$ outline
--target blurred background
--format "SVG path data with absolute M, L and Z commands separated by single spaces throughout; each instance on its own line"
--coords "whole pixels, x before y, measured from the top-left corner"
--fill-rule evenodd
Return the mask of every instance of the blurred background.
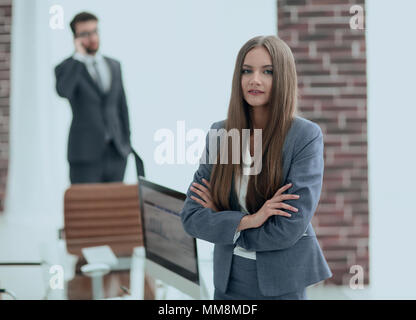
M 207 132 L 211 124 L 226 117 L 235 61 L 239 49 L 249 39 L 258 35 L 276 34 L 288 43 L 296 59 L 299 87 L 299 109 L 302 116 L 319 124 L 324 134 L 325 152 L 325 173 L 321 199 L 312 223 L 334 277 L 308 289 L 309 299 L 414 299 L 416 261 L 413 234 L 416 217 L 412 202 L 416 179 L 413 123 L 416 107 L 412 94 L 416 64 L 413 58 L 416 45 L 411 34 L 416 3 L 410 0 L 391 1 L 383 0 L 237 0 L 221 1 L 161 0 L 151 1 L 63 0 L 0 0 L 0 210 L 0 261 L 37 261 L 49 250 L 62 251 L 66 247 L 58 237 L 58 230 L 64 227 L 64 192 L 70 185 L 67 160 L 67 138 L 72 115 L 68 102 L 56 95 L 54 67 L 75 52 L 69 23 L 77 12 L 89 11 L 98 16 L 102 53 L 120 61 L 129 109 L 132 145 L 144 160 L 147 176 L 150 180 L 185 193 L 198 164 L 178 163 L 176 154 L 175 164 L 157 164 L 154 155 L 157 144 L 155 133 L 162 128 L 174 132 L 176 146 L 182 142 L 178 133 L 178 121 L 184 121 L 186 131 L 197 128 Z M 0 266 L 0 287 L 8 286 L 19 298 L 40 299 L 45 297 L 45 271 L 38 266 Z M 79 281 L 64 294 L 52 293 L 51 298 L 90 298 L 88 283 L 76 275 L 71 281 Z M 106 297 L 117 296 L 120 285 L 129 286 L 129 273 L 119 273 L 115 277 L 105 276 Z M 133 157 L 129 157 L 124 181 L 127 185 L 137 183 Z M 63 29 L 51 25 L 57 6 L 63 13 Z M 199 241 L 201 255 L 211 258 L 213 245 Z M 170 298 L 182 298 L 181 293 L 172 290 Z

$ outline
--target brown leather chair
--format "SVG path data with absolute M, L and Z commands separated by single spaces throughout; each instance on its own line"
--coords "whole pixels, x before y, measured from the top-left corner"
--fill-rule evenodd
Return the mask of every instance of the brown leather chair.
M 104 183 L 100 184 L 79 184 L 73 185 L 66 190 L 64 198 L 64 231 L 66 242 L 68 252 L 82 257 L 81 249 L 87 247 L 105 245 L 109 245 L 117 256 L 131 256 L 133 248 L 139 246 L 143 246 L 143 242 L 140 213 L 140 207 L 138 195 L 138 185 L 128 185 L 121 183 Z
M 140 212 L 140 205 L 138 191 L 138 185 L 129 185 L 122 183 L 100 183 L 98 184 L 75 184 L 70 186 L 66 191 L 64 197 L 64 229 L 63 231 L 66 242 L 67 251 L 79 257 L 81 262 L 86 263 L 83 258 L 81 249 L 88 247 L 106 245 L 110 246 L 117 257 L 132 257 L 134 247 L 143 246 L 143 239 Z M 150 298 L 154 297 L 154 282 L 146 276 L 145 287 L 145 298 Z

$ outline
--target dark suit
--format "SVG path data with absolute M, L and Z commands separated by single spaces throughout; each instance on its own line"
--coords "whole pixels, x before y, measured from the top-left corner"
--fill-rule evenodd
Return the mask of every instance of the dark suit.
M 104 57 L 111 72 L 111 85 L 109 90 L 105 93 L 101 90 L 89 73 L 84 63 L 69 57 L 55 68 L 56 82 L 56 88 L 59 95 L 68 99 L 71 106 L 73 115 L 68 142 L 68 157 L 71 173 L 71 183 L 123 181 L 127 157 L 131 151 L 130 142 L 130 129 L 126 98 L 122 82 L 120 63 L 112 58 Z

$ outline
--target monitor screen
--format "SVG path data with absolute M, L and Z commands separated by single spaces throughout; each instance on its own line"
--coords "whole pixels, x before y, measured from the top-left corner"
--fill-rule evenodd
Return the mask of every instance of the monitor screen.
M 141 209 L 143 236 L 144 245 L 146 253 L 146 258 L 178 274 L 195 283 L 199 284 L 197 252 L 196 239 L 187 234 L 184 229 L 181 220 L 180 213 L 183 207 L 186 195 L 177 191 L 153 183 L 140 176 L 139 179 L 139 194 Z

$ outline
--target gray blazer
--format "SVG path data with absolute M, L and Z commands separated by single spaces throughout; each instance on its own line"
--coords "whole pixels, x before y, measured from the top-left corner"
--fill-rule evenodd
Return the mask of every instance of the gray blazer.
M 101 91 L 83 63 L 70 57 L 65 60 L 55 68 L 56 82 L 56 90 L 59 95 L 68 99 L 71 106 L 73 115 L 68 142 L 68 162 L 88 162 L 100 159 L 106 145 L 105 137 L 107 133 L 113 140 L 115 145 L 121 156 L 126 157 L 130 154 L 130 129 L 126 98 L 123 86 L 120 63 L 112 58 L 104 57 L 110 68 L 111 72 L 111 85 L 109 91 L 105 93 Z
M 312 226 L 311 221 L 319 202 L 322 186 L 324 167 L 323 151 L 324 147 L 322 131 L 318 125 L 307 119 L 296 116 L 285 139 L 283 150 L 283 184 L 292 183 L 293 185 L 286 193 L 301 195 L 299 199 L 283 201 L 299 209 L 298 213 L 290 211 L 292 217 L 274 216 L 270 217 L 261 227 L 243 230 L 234 245 L 233 241 L 234 235 L 242 217 L 246 214 L 242 212 L 234 188 L 234 176 L 232 182 L 232 189 L 229 200 L 232 210 L 216 212 L 209 208 L 205 208 L 190 198 L 191 195 L 198 196 L 188 188 L 186 201 L 181 212 L 181 217 L 184 228 L 191 236 L 214 243 L 214 286 L 219 290 L 225 293 L 229 279 L 234 247 L 238 245 L 248 250 L 256 251 L 256 261 L 260 292 L 266 296 L 276 296 L 296 291 L 333 276 L 325 259 Z M 206 147 L 198 169 L 194 175 L 193 181 L 202 184 L 202 178 L 209 180 L 213 164 L 209 164 L 209 135 L 207 134 Z M 212 124 L 211 129 L 225 128 L 225 120 Z

